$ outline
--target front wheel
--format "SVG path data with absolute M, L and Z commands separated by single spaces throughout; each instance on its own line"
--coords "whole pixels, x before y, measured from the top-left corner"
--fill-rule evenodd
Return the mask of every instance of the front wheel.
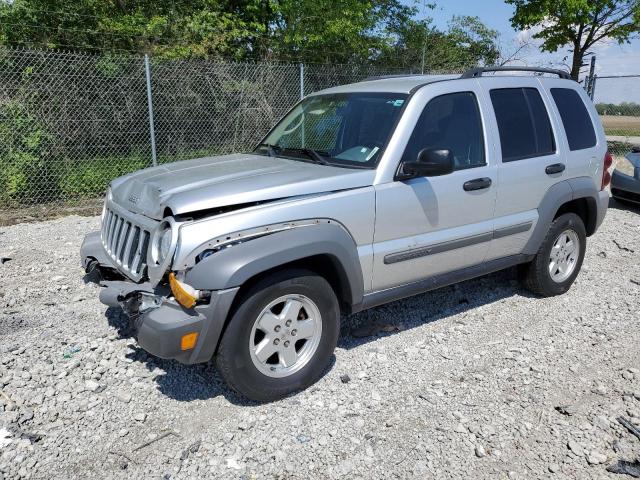
M 329 363 L 338 340 L 340 315 L 338 301 L 332 288 L 324 278 L 304 270 L 289 270 L 274 274 L 260 281 L 243 296 L 223 335 L 216 359 L 216 366 L 225 380 L 234 390 L 250 399 L 258 401 L 273 401 L 305 388 L 315 382 L 321 375 Z
M 553 221 L 545 238 L 534 259 L 528 264 L 521 266 L 521 273 L 525 287 L 533 292 L 545 297 L 560 295 L 567 291 L 575 280 L 580 270 L 586 250 L 586 231 L 583 221 L 577 214 L 568 213 L 560 216 Z

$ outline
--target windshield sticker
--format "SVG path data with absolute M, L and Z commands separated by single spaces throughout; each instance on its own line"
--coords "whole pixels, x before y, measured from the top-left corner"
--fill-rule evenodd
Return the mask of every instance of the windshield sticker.
M 378 152 L 379 148 L 380 147 L 376 147 L 378 146 L 374 147 L 366 158 L 365 160 L 368 161 Z
M 404 99 L 398 99 L 394 100 L 389 100 L 385 103 L 393 105 L 395 107 L 399 107 L 403 105 L 404 101 Z

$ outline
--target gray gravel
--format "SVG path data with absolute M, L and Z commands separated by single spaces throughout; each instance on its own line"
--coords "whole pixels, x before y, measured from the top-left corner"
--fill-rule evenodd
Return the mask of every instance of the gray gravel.
M 518 286 L 514 269 L 378 308 L 347 319 L 333 366 L 315 386 L 293 397 L 268 405 L 249 404 L 229 391 L 211 366 L 185 366 L 147 356 L 131 339 L 122 315 L 99 304 L 97 286 L 84 283 L 77 257 L 83 234 L 98 227 L 98 219 L 74 216 L 52 221 L 0 228 L 0 333 L 0 478 L 110 478 L 121 477 L 182 478 L 522 478 L 625 478 L 605 471 L 619 459 L 633 460 L 640 455 L 640 442 L 615 420 L 620 414 L 640 424 L 640 211 L 611 208 L 603 228 L 590 241 L 582 272 L 568 295 L 550 299 L 534 298 Z

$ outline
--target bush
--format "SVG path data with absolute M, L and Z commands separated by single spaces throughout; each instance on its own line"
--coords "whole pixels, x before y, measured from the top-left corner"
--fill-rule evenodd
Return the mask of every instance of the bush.
M 151 166 L 149 158 L 138 154 L 132 154 L 131 156 L 122 158 L 116 157 L 99 158 L 99 157 L 76 161 L 68 160 L 62 162 L 62 166 L 58 179 L 59 194 L 64 200 L 82 197 L 94 197 L 102 195 L 110 181 L 125 174 Z
M 47 162 L 49 137 L 42 125 L 31 116 L 23 105 L 14 101 L 9 101 L 4 103 L 0 102 L 0 205 L 10 205 L 16 203 L 37 203 L 44 195 L 49 196 L 52 188 L 56 188 L 55 184 L 51 185 Z

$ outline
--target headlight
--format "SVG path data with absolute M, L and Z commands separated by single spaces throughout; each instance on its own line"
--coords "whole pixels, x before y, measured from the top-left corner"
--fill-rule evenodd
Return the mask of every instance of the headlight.
M 173 233 L 171 229 L 165 229 L 161 234 L 159 244 L 159 259 L 163 259 L 166 258 L 170 250 Z
M 107 190 L 106 197 L 106 201 L 110 201 L 109 202 L 113 200 L 113 195 L 110 185 Z
M 157 265 L 161 265 L 165 263 L 174 250 L 177 243 L 177 227 L 171 217 L 164 219 L 160 224 L 156 230 L 153 237 L 151 251 L 153 263 Z
M 628 157 L 619 157 L 617 160 L 615 169 L 625 174 L 634 177 L 634 171 L 636 167 L 635 163 L 632 159 Z

